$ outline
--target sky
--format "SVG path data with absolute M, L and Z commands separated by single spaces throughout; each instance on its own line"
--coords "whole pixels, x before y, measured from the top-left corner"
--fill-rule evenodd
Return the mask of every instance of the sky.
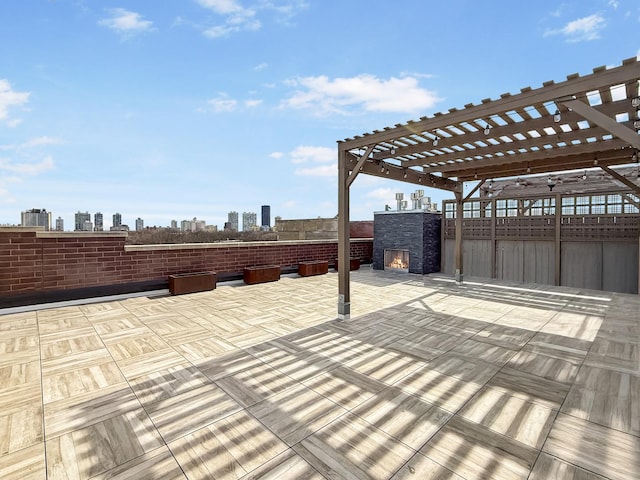
M 41 207 L 64 219 L 66 231 L 73 229 L 75 211 L 102 212 L 107 230 L 116 211 L 130 227 L 139 216 L 147 226 L 168 226 L 171 221 L 197 218 L 222 228 L 229 211 L 260 213 L 260 205 L 270 205 L 272 215 L 288 219 L 334 217 L 337 213 L 337 141 L 510 93 L 517 93 L 524 87 L 538 88 L 547 80 L 559 82 L 574 73 L 586 75 L 599 66 L 619 66 L 623 60 L 640 55 L 640 2 L 636 0 L 509 1 L 505 0 L 431 2 L 423 0 L 189 0 L 173 1 L 5 0 L 0 3 L 0 224 L 20 224 L 20 211 Z M 373 220 L 373 212 L 395 204 L 395 192 L 412 193 L 417 186 L 360 174 L 351 187 L 351 220 Z M 440 204 L 450 193 L 426 188 L 424 194 Z

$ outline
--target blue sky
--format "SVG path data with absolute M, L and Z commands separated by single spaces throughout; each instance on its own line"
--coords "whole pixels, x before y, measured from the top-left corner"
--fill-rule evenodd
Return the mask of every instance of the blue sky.
M 640 4 L 639 0 L 511 1 L 503 0 L 430 2 L 423 0 L 196 0 L 170 1 L 7 0 L 0 3 L 0 224 L 19 224 L 21 210 L 43 207 L 65 220 L 65 229 L 72 229 L 75 211 L 103 212 L 107 229 L 113 213 L 120 212 L 130 226 L 140 216 L 147 226 L 168 226 L 170 221 L 197 218 L 222 227 L 230 210 L 259 212 L 264 203 L 283 219 L 333 217 L 337 212 L 337 141 L 492 97 L 528 86 L 537 88 L 546 80 L 562 81 L 571 73 L 587 74 L 600 65 L 614 66 L 640 53 Z M 394 205 L 394 192 L 410 193 L 414 186 L 360 175 L 351 188 L 351 219 L 368 220 L 386 204 Z M 424 193 L 439 202 L 450 196 L 444 192 L 429 189 Z

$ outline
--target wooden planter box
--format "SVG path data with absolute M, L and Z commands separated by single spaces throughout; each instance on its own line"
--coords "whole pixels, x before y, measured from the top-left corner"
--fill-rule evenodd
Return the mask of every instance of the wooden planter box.
M 255 284 L 280 280 L 280 266 L 272 265 L 267 265 L 265 266 L 244 267 L 243 274 L 244 282 L 247 284 Z
M 193 273 L 186 273 L 169 275 L 169 289 L 172 295 L 191 293 L 216 289 L 216 272 L 195 272 Z
M 298 274 L 301 276 L 310 276 L 324 274 L 328 273 L 328 261 L 318 260 L 320 261 L 310 261 L 300 262 L 298 265 Z
M 360 259 L 358 258 L 351 258 L 350 261 L 350 270 L 358 270 L 360 267 Z M 338 259 L 335 259 L 335 270 L 338 271 Z

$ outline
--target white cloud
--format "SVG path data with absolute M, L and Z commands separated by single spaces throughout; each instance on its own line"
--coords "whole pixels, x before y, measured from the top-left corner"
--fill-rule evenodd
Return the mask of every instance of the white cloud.
M 244 10 L 242 6 L 237 1 L 233 0 L 198 0 L 198 4 L 215 12 L 222 15 L 232 14 L 236 14 Z
M 301 176 L 328 177 L 336 177 L 338 172 L 337 169 L 337 163 L 330 165 L 325 165 L 314 167 L 296 169 L 294 173 Z
M 373 190 L 366 193 L 365 197 L 387 202 L 395 199 L 395 192 L 390 188 L 378 188 Z
M 235 110 L 237 106 L 237 101 L 233 99 L 228 98 L 226 94 L 220 94 L 217 98 L 208 100 L 208 104 L 212 107 L 215 112 L 231 112 Z
M 544 34 L 545 37 L 549 36 L 558 35 L 564 36 L 567 42 L 575 43 L 576 42 L 596 40 L 596 39 L 600 38 L 600 31 L 606 26 L 606 22 L 604 18 L 596 13 L 592 15 L 574 20 L 568 23 L 563 27 L 558 29 L 547 30 Z
M 265 70 L 268 66 L 269 65 L 265 62 L 263 62 L 259 64 L 255 66 L 254 66 L 252 70 L 256 71 L 260 71 Z
M 321 115 L 334 114 L 346 114 L 356 109 L 360 109 L 370 112 L 392 112 L 415 113 L 431 108 L 440 100 L 436 93 L 420 87 L 417 78 L 413 77 L 396 78 L 392 76 L 389 80 L 380 79 L 372 75 L 362 74 L 354 77 L 330 79 L 326 76 L 308 77 L 299 78 L 288 81 L 287 85 L 294 87 L 296 91 L 282 103 L 282 107 L 309 110 Z
M 52 145 L 59 144 L 63 143 L 62 140 L 52 137 L 44 136 L 40 136 L 27 141 L 21 144 L 14 144 L 0 145 L 0 150 L 6 151 L 17 150 L 21 150 L 33 148 L 48 145 Z
M 276 20 L 287 22 L 291 18 L 302 8 L 306 8 L 307 4 L 301 0 L 287 0 L 283 2 L 279 1 L 261 0 L 256 3 L 251 7 L 245 7 L 239 0 L 197 0 L 198 4 L 214 13 L 222 18 L 222 22 L 203 29 L 203 35 L 212 39 L 227 37 L 238 32 L 259 30 L 262 26 L 262 20 L 257 16 L 268 11 L 275 12 Z
M 143 20 L 139 13 L 129 11 L 122 8 L 115 8 L 108 10 L 111 17 L 103 19 L 98 22 L 99 24 L 108 28 L 125 37 L 130 36 L 134 34 L 141 33 L 153 30 L 153 22 L 147 20 Z
M 247 108 L 254 108 L 258 106 L 263 103 L 263 100 L 253 99 L 251 100 L 245 100 L 244 103 Z
M 281 152 L 272 152 L 269 156 L 270 158 L 279 159 L 283 157 L 285 155 Z
M 33 176 L 52 169 L 54 168 L 54 163 L 51 156 L 47 156 L 38 163 L 16 163 L 12 162 L 8 159 L 0 159 L 0 170 L 18 175 L 29 176 Z
M 619 6 L 619 1 L 617 0 L 609 0 L 608 5 L 612 7 L 613 9 L 617 9 Z
M 17 92 L 13 90 L 8 80 L 4 79 L 0 79 L 0 121 L 4 121 L 8 126 L 13 127 L 20 123 L 20 120 L 14 120 L 9 118 L 9 107 L 21 106 L 27 103 L 31 92 Z
M 335 162 L 337 158 L 337 152 L 335 148 L 311 146 L 297 146 L 291 153 L 292 163 L 297 164 L 310 162 L 323 163 Z

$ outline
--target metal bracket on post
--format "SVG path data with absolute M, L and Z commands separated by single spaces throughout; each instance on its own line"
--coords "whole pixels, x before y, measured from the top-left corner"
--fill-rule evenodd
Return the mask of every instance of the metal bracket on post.
M 338 305 L 338 319 L 345 321 L 350 319 L 350 302 L 345 302 L 344 294 L 339 294 Z
M 455 274 L 455 280 L 458 285 L 462 285 L 463 281 L 463 276 L 464 276 L 460 271 L 460 269 L 456 269 Z

